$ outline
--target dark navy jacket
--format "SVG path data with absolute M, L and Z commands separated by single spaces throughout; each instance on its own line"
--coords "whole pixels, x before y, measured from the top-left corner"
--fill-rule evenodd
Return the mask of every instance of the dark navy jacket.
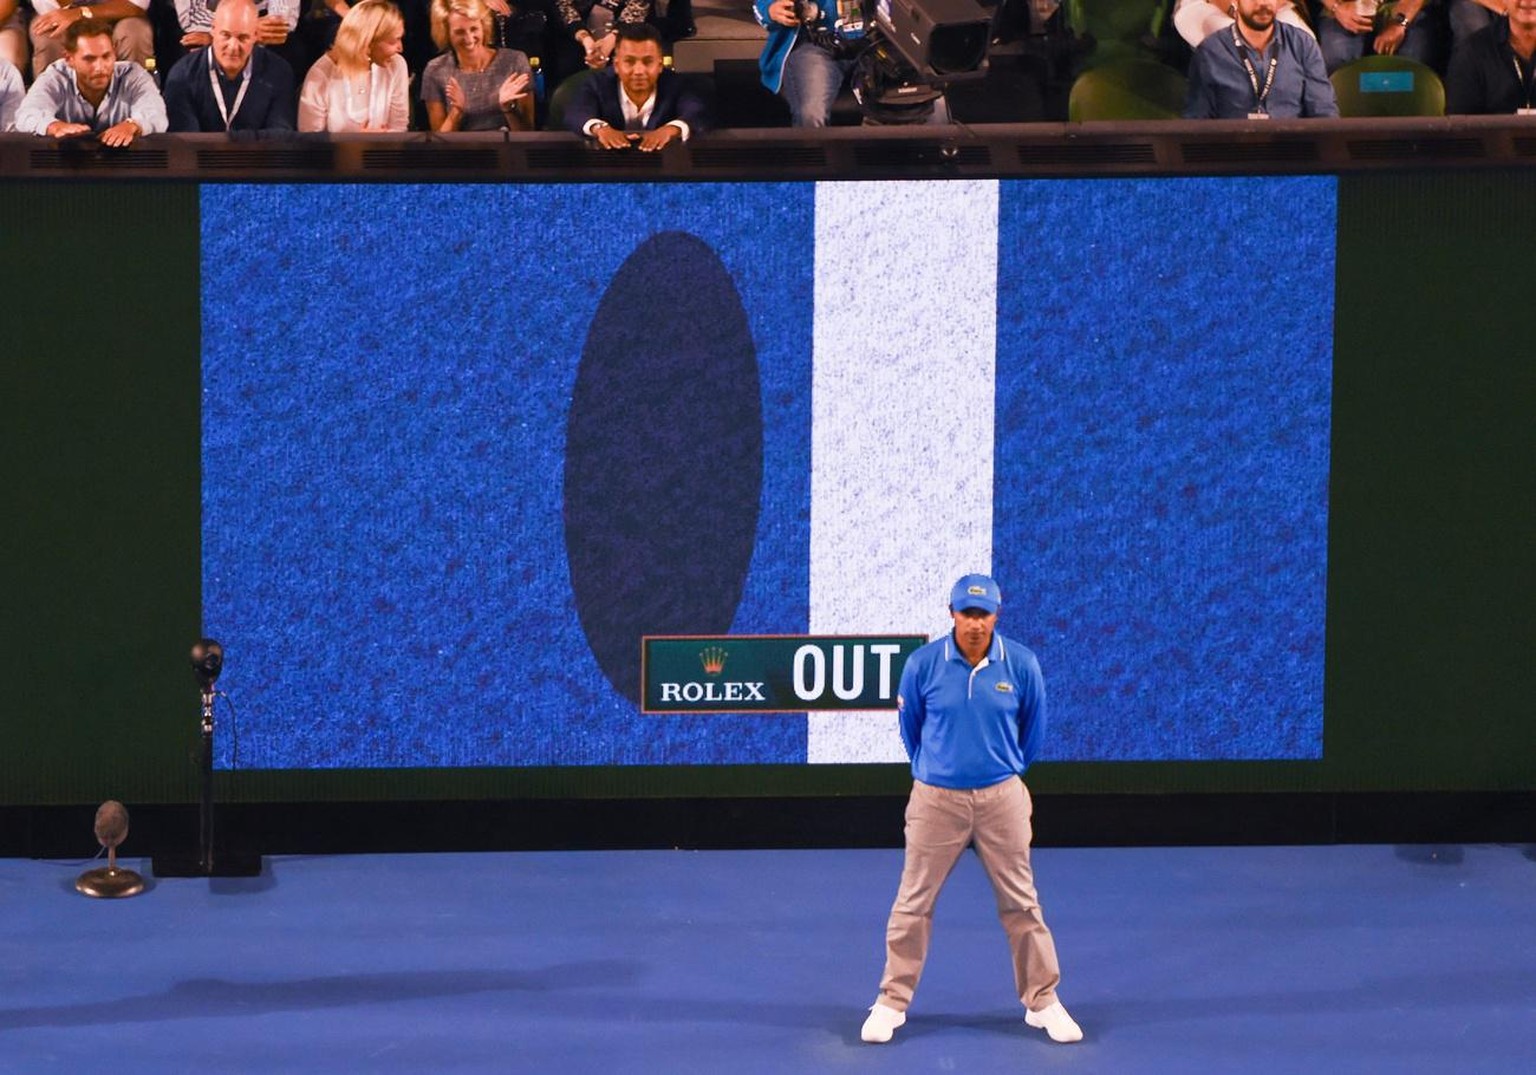
M 292 70 L 285 59 L 258 45 L 252 50 L 250 86 L 233 117 L 230 131 L 296 130 L 296 99 Z M 223 132 L 226 128 L 209 79 L 209 65 L 212 61 L 211 47 L 190 52 L 174 65 L 166 79 L 164 94 L 171 132 Z M 226 101 L 232 103 L 240 82 L 230 83 L 217 71 L 221 86 L 229 87 Z
M 622 131 L 625 121 L 619 99 L 621 91 L 618 76 L 610 67 L 596 72 L 580 85 L 574 98 L 565 111 L 565 124 L 569 130 L 580 134 L 589 120 L 600 119 Z M 708 115 L 704 99 L 689 87 L 686 80 L 670 70 L 663 70 L 658 79 L 655 105 L 645 129 L 654 129 L 678 119 L 687 124 L 692 135 L 708 128 Z

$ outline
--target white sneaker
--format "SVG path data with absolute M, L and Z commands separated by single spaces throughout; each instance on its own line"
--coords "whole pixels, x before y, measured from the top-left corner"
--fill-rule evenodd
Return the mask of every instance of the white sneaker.
M 895 1030 L 903 1025 L 906 1020 L 905 1012 L 896 1010 L 877 1001 L 869 1010 L 870 1012 L 861 1029 L 861 1039 L 867 1043 L 885 1043 L 890 1041 Z
M 1083 1032 L 1079 1025 L 1074 1021 L 1060 1002 L 1056 1001 L 1046 1008 L 1039 1011 L 1026 1011 L 1025 1022 L 1031 1027 L 1044 1029 L 1052 1040 L 1058 1043 L 1074 1043 L 1082 1040 Z

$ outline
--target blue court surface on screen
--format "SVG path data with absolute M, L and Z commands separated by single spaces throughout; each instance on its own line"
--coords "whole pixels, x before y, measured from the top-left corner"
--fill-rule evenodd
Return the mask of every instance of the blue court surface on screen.
M 807 719 L 801 715 L 641 715 L 637 703 L 640 634 L 796 634 L 809 632 L 817 191 L 814 183 L 622 185 L 208 185 L 201 192 L 203 359 L 203 628 L 224 645 L 239 734 L 219 737 L 217 765 L 241 769 L 806 763 Z M 995 411 L 985 449 L 994 470 L 992 565 L 1008 596 L 1007 632 L 1039 653 L 1050 693 L 1046 760 L 1305 759 L 1321 757 L 1335 195 L 1329 176 L 1208 179 L 1000 181 L 987 243 L 997 243 L 997 279 L 974 281 L 971 301 L 996 304 Z M 879 304 L 899 294 L 900 265 L 871 265 L 845 288 L 879 332 Z M 891 459 L 921 483 L 949 480 L 938 460 Z M 905 542 L 943 541 L 941 520 L 917 519 Z M 886 632 L 936 634 L 943 620 L 885 626 Z M 934 393 L 957 373 L 934 355 Z

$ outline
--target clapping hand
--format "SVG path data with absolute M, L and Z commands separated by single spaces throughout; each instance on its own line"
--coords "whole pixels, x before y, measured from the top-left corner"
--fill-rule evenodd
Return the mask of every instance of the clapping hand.
M 497 99 L 500 106 L 504 111 L 510 109 L 513 104 L 528 94 L 531 81 L 529 74 L 524 72 L 514 72 L 499 86 Z

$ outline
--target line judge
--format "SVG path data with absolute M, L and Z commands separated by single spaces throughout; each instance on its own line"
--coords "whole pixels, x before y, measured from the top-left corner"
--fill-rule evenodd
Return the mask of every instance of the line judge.
M 898 692 L 899 725 L 915 779 L 906 813 L 904 869 L 886 931 L 887 957 L 879 995 L 860 1031 L 864 1042 L 884 1043 L 904 1024 L 928 952 L 934 907 L 941 889 L 964 849 L 972 843 L 996 894 L 998 911 L 1012 951 L 1017 992 L 1026 1009 L 1025 1022 L 1061 1044 L 1080 1041 L 1083 1032 L 1056 996 L 1060 975 L 1055 945 L 1040 908 L 1030 862 L 1032 801 L 1021 776 L 1039 753 L 1045 728 L 1045 686 L 1036 656 L 1025 646 L 994 632 L 1002 599 L 997 583 L 988 576 L 971 573 L 954 585 L 949 604 L 953 632 L 916 650 L 905 663 Z

